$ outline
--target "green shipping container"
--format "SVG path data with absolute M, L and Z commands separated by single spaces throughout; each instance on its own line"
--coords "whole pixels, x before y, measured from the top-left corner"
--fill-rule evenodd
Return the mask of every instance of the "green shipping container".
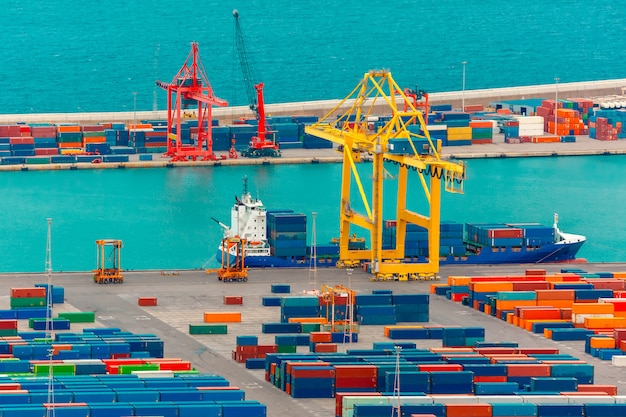
M 31 157 L 26 159 L 26 164 L 29 165 L 38 165 L 49 164 L 50 162 L 50 158 L 48 157 Z
M 320 324 L 318 323 L 301 323 L 301 332 L 303 333 L 307 333 L 316 332 L 320 331 Z
M 91 323 L 95 322 L 95 312 L 61 312 L 58 314 L 58 318 L 68 319 L 71 323 Z
M 219 325 L 195 325 L 189 324 L 189 334 L 227 334 L 227 325 L 217 324 Z
M 49 376 L 50 365 L 52 365 L 52 372 L 53 376 L 62 376 L 75 375 L 75 364 L 54 363 L 52 364 L 46 363 L 40 364 L 34 364 L 34 372 L 35 376 Z
M 10 298 L 10 308 L 31 307 L 46 307 L 46 297 L 26 297 L 24 298 Z
M 157 371 L 161 368 L 159 364 L 138 364 L 136 365 L 120 365 L 118 368 L 118 374 L 132 374 L 133 371 Z
M 0 329 L 0 337 L 9 336 L 17 336 L 18 332 L 18 330 L 16 329 Z
M 277 353 L 296 353 L 297 351 L 297 346 L 295 345 L 278 345 L 277 348 Z

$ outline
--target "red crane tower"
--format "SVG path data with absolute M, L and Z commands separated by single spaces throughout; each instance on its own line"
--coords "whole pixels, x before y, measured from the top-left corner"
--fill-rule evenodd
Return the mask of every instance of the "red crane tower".
M 212 105 L 223 107 L 227 106 L 228 102 L 215 96 L 199 56 L 199 50 L 197 42 L 192 42 L 192 48 L 185 62 L 171 83 L 156 81 L 157 85 L 168 92 L 167 149 L 165 156 L 170 156 L 172 161 L 204 160 L 202 161 L 224 159 L 224 156 L 219 157 L 214 154 L 212 148 Z M 183 119 L 183 109 L 197 107 L 198 134 L 196 144 L 183 144 L 181 138 L 181 123 Z
M 253 84 L 252 72 L 248 58 L 248 54 L 243 34 L 239 20 L 239 13 L 234 9 L 236 45 L 240 61 L 250 109 L 254 112 L 258 123 L 258 129 L 257 136 L 252 137 L 247 150 L 242 151 L 242 156 L 247 157 L 253 157 L 268 156 L 277 157 L 281 156 L 279 148 L 273 137 L 270 139 L 267 135 L 271 133 L 268 129 L 265 113 L 263 91 L 264 83 Z

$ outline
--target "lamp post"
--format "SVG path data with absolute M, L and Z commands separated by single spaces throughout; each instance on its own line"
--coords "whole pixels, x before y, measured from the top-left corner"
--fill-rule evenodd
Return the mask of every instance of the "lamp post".
M 557 135 L 557 119 L 558 99 L 558 83 L 560 79 L 559 77 L 554 77 L 555 83 L 555 101 L 554 120 L 554 134 Z
M 466 75 L 466 66 L 467 62 L 463 60 L 462 65 L 463 65 L 462 76 L 462 107 L 461 111 L 465 111 L 465 95 Z
M 136 141 L 136 131 L 137 117 L 136 113 L 137 103 L 137 92 L 135 91 L 131 93 L 133 94 L 134 107 L 133 126 L 133 141 Z

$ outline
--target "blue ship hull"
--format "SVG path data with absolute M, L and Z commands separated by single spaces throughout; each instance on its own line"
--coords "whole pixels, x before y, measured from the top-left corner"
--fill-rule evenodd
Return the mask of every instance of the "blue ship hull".
M 493 251 L 488 247 L 483 248 L 479 253 L 462 256 L 449 256 L 440 258 L 440 265 L 460 265 L 465 264 L 469 265 L 490 264 L 494 265 L 501 264 L 530 264 L 543 263 L 572 262 L 576 260 L 576 256 L 585 241 L 564 244 L 547 244 L 538 249 L 530 250 L 509 247 L 498 251 Z M 273 256 L 245 256 L 245 265 L 251 268 L 308 268 L 312 266 L 310 257 L 296 257 L 284 258 Z M 316 258 L 316 267 L 334 267 L 337 257 Z M 415 257 L 406 260 L 410 262 L 426 262 L 425 257 Z M 216 253 L 216 260 L 221 261 L 222 254 L 219 249 Z

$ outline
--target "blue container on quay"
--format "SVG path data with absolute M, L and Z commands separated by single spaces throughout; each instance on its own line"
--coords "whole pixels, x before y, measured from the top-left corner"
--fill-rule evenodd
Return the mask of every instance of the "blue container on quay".
M 258 345 L 258 336 L 252 335 L 241 335 L 236 337 L 236 345 L 239 346 L 254 346 Z
M 222 405 L 222 417 L 266 417 L 267 413 L 266 407 L 265 405 L 253 400 L 246 400 L 242 401 L 221 401 L 218 403 Z
M 128 403 L 93 403 L 93 402 L 89 404 L 90 412 L 89 417 L 121 417 L 130 416 L 134 415 L 134 410 L 133 406 Z M 208 417 L 210 416 L 206 414 L 202 414 Z M 179 417 L 183 417 L 182 415 Z
M 178 417 L 178 407 L 175 403 L 171 402 L 141 402 L 131 401 L 134 411 L 133 415 L 138 416 L 151 416 L 172 417 Z
M 290 293 L 290 285 L 288 284 L 272 284 L 271 287 L 271 292 L 275 294 L 278 293 Z
M 263 297 L 262 300 L 262 305 L 265 306 L 276 306 L 280 307 L 281 305 L 281 297 Z
M 220 404 L 202 403 L 196 404 L 178 404 L 178 417 L 195 417 L 199 416 L 208 417 L 222 417 L 222 407 Z M 123 417 L 118 415 L 110 416 L 95 416 L 93 414 L 89 417 Z
M 537 404 L 537 410 L 538 416 L 543 417 L 557 417 L 584 416 L 584 404 L 543 404 L 539 403 L 541 404 Z M 616 414 L 609 414 L 612 415 Z

